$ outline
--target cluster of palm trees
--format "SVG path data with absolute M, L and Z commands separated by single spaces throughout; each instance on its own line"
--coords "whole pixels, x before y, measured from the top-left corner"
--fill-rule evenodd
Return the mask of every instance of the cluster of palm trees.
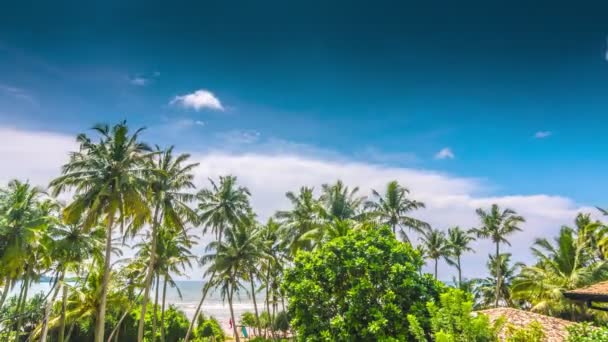
M 151 339 L 164 341 L 166 332 L 157 319 L 156 311 L 160 306 L 160 322 L 164 318 L 167 287 L 178 287 L 174 279 L 198 262 L 204 266 L 202 297 L 185 337 L 186 342 L 192 337 L 195 323 L 209 291 L 216 290 L 228 301 L 232 322 L 237 322 L 232 304 L 239 293 L 244 292 L 252 299 L 258 335 L 273 334 L 261 328 L 260 317 L 263 311 L 273 319 L 287 307 L 280 280 L 299 251 L 310 251 L 333 239 L 370 225 L 386 225 L 407 244 L 413 231 L 419 238 L 418 251 L 434 263 L 435 279 L 439 260 L 443 259 L 457 270 L 457 286 L 476 292 L 479 305 L 517 305 L 557 315 L 571 314 L 584 315 L 584 309 L 564 302 L 555 294 L 606 278 L 608 247 L 608 228 L 584 215 L 577 217 L 576 228 L 563 228 L 555 244 L 543 239 L 536 241 L 533 251 L 540 261 L 534 266 L 510 265 L 510 254 L 501 253 L 501 247 L 509 244 L 509 236 L 520 230 L 524 219 L 511 209 L 502 209 L 494 203 L 488 210 L 478 208 L 479 226 L 468 230 L 455 226 L 443 232 L 412 216 L 412 212 L 425 207 L 424 203 L 411 199 L 408 189 L 393 180 L 381 192 L 374 190 L 369 198 L 340 181 L 322 186 L 318 195 L 310 186 L 285 194 L 292 207 L 278 212 L 264 224 L 259 222 L 250 204 L 251 192 L 232 175 L 209 180 L 209 186 L 197 191 L 194 184 L 194 171 L 198 164 L 189 162 L 189 154 L 176 154 L 173 148 L 152 147 L 140 141 L 141 129 L 132 133 L 123 121 L 115 126 L 99 125 L 94 127 L 95 138 L 82 134 L 76 138 L 80 148 L 71 154 L 59 177 L 50 182 L 50 194 L 25 182 L 13 181 L 0 191 L 0 309 L 12 288 L 18 287 L 16 324 L 0 322 L 0 326 L 11 330 L 6 336 L 19 340 L 21 332 L 20 322 L 29 287 L 43 275 L 52 275 L 53 286 L 47 297 L 44 318 L 32 334 L 44 341 L 51 328 L 58 332 L 59 341 L 68 340 L 76 322 L 86 318 L 95 321 L 94 340 L 100 342 L 117 337 L 121 323 L 135 305 L 141 305 L 137 335 L 140 342 L 151 328 Z M 495 253 L 489 257 L 489 278 L 473 281 L 462 280 L 462 254 L 474 252 L 471 246 L 474 239 L 489 239 L 495 246 Z M 119 293 L 131 303 L 107 337 L 105 316 L 108 303 L 117 300 L 111 293 Z M 209 232 L 213 237 L 202 256 L 191 253 L 199 237 Z M 126 246 L 136 253 L 130 258 L 115 260 Z M 154 307 L 151 326 L 146 326 L 146 311 Z M 60 311 L 52 308 L 60 293 Z M 56 196 L 70 198 L 64 205 Z M 238 342 L 237 324 L 233 324 L 234 334 Z M 73 277 L 77 280 L 69 285 L 66 277 Z

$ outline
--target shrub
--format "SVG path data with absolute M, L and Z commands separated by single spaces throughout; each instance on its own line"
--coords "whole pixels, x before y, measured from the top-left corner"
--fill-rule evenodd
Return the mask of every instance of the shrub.
M 539 322 L 535 321 L 525 327 L 521 328 L 517 328 L 511 324 L 507 325 L 506 330 L 506 342 L 542 342 L 545 336 L 544 331 L 542 326 Z
M 597 341 L 604 342 L 608 341 L 608 328 L 604 327 L 595 327 L 588 323 L 578 323 L 580 324 L 575 324 L 568 327 L 568 331 L 569 335 L 566 341 L 569 342 L 595 342 Z
M 441 342 L 482 342 L 497 341 L 497 333 L 501 325 L 500 321 L 496 324 L 491 324 L 487 316 L 479 314 L 473 314 L 473 300 L 470 295 L 458 289 L 450 289 L 440 295 L 439 303 L 432 301 L 427 304 L 427 308 L 430 318 L 431 332 L 430 336 L 436 341 Z M 410 324 L 410 329 L 416 340 L 420 342 L 427 342 L 428 336 L 422 329 L 417 317 L 413 315 L 408 315 L 408 320 Z
M 205 341 L 210 340 L 220 342 L 225 340 L 224 332 L 219 323 L 213 316 L 206 318 L 201 314 L 198 319 L 198 325 L 194 333 L 196 341 Z
M 427 313 L 425 307 L 425 303 L 438 297 L 440 285 L 428 275 L 420 276 L 417 269 L 422 265 L 422 258 L 410 245 L 398 241 L 387 227 L 368 227 L 350 231 L 346 236 L 336 238 L 312 252 L 300 252 L 296 257 L 293 268 L 287 271 L 283 285 L 288 298 L 288 309 L 292 325 L 300 340 L 313 341 L 325 340 L 340 341 L 392 339 L 409 340 L 413 337 L 410 333 L 407 315 L 411 314 L 419 318 L 422 329 L 428 329 Z

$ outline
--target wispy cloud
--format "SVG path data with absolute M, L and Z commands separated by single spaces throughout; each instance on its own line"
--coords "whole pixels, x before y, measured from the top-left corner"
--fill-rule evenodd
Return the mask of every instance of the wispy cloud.
M 448 159 L 454 159 L 455 157 L 455 155 L 451 149 L 452 148 L 446 147 L 437 152 L 434 158 L 439 160 Z
M 217 136 L 228 144 L 236 145 L 251 144 L 258 142 L 261 136 L 260 132 L 253 130 L 231 130 L 229 131 L 217 133 Z
M 205 126 L 205 122 L 200 120 L 196 120 L 185 118 L 184 119 L 180 119 L 176 121 L 175 120 L 175 125 L 181 128 L 186 128 L 197 127 L 195 126 L 201 127 Z
M 0 94 L 4 94 L 13 98 L 30 102 L 33 102 L 34 100 L 33 96 L 28 92 L 25 90 L 21 88 L 8 85 L 4 84 L 0 84 Z
M 199 89 L 192 93 L 183 95 L 177 96 L 169 103 L 175 105 L 179 105 L 185 108 L 193 109 L 197 111 L 204 109 L 223 111 L 224 108 L 220 100 L 211 92 L 207 90 L 203 89 Z
M 150 80 L 146 78 L 139 76 L 137 76 L 130 79 L 130 83 L 133 85 L 140 86 L 145 86 L 149 84 L 150 82 Z
M 160 76 L 160 72 L 156 71 L 152 72 L 154 73 L 148 74 L 139 74 L 132 76 L 129 77 L 129 82 L 131 85 L 138 86 L 147 86 L 151 84 L 154 80 Z
M 534 134 L 534 138 L 539 139 L 547 138 L 548 137 L 552 135 L 552 132 L 550 131 L 539 131 Z

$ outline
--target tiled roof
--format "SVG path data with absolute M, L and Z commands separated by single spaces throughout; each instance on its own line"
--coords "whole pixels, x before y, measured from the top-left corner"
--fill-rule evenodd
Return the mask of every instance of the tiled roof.
M 545 335 L 545 342 L 564 342 L 568 334 L 566 328 L 570 325 L 575 323 L 569 321 L 540 314 L 511 308 L 497 308 L 478 311 L 477 312 L 487 315 L 493 323 L 494 322 L 501 317 L 505 318 L 506 322 L 511 324 L 518 328 L 526 327 L 532 322 L 536 321 L 542 325 Z M 504 327 L 501 333 L 501 339 L 504 340 Z
M 608 281 L 604 281 L 587 287 L 566 292 L 564 294 L 565 297 L 570 299 L 577 300 L 597 301 L 602 302 L 608 302 Z

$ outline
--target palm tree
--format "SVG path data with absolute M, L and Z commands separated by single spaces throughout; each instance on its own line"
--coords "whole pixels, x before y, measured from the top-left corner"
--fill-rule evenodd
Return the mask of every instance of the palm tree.
M 51 266 L 50 247 L 51 240 L 48 235 L 48 228 L 55 221 L 53 216 L 57 203 L 43 198 L 44 193 L 38 187 L 33 187 L 28 183 L 14 180 L 9 183 L 7 188 L 2 190 L 2 201 L 0 205 L 0 235 L 1 239 L 0 248 L 0 273 L 7 283 L 13 283 L 20 279 L 21 284 L 16 311 L 17 319 L 15 340 L 19 339 L 23 316 L 22 312 L 27 300 L 28 290 L 32 282 L 38 279 L 39 275 L 47 270 Z M 6 288 L 2 298 L 5 298 L 8 288 Z
M 228 228 L 232 228 L 246 224 L 250 216 L 252 211 L 249 203 L 250 193 L 248 189 L 237 185 L 237 178 L 234 176 L 219 176 L 219 185 L 210 178 L 211 189 L 203 189 L 198 192 L 196 196 L 199 202 L 198 207 L 200 214 L 199 221 L 203 226 L 203 235 L 210 229 L 216 236 L 216 243 L 222 241 L 224 230 Z M 204 285 L 202 297 L 198 305 L 185 337 L 185 341 L 188 341 L 199 313 L 208 291 L 214 283 L 214 272 L 209 272 L 210 278 L 208 282 Z
M 509 235 L 522 230 L 518 225 L 526 221 L 522 216 L 518 216 L 514 210 L 510 209 L 501 210 L 497 204 L 493 204 L 489 212 L 481 208 L 477 209 L 476 212 L 481 222 L 481 227 L 470 230 L 480 238 L 489 238 L 495 245 L 495 258 L 497 261 L 500 257 L 500 244 L 503 243 L 510 246 L 510 242 L 506 239 Z M 496 276 L 495 303 L 495 307 L 498 307 L 500 294 L 500 289 L 502 285 L 501 273 L 501 269 L 498 267 Z
M 495 304 L 496 300 L 495 296 L 496 282 L 497 278 L 496 276 L 499 272 L 502 276 L 502 285 L 500 289 L 499 300 L 502 299 L 509 307 L 513 307 L 514 305 L 511 286 L 510 286 L 518 272 L 525 265 L 522 263 L 517 263 L 511 264 L 511 253 L 504 253 L 499 256 L 498 260 L 494 255 L 489 255 L 489 259 L 487 266 L 490 276 L 483 279 L 476 280 L 473 284 L 475 296 L 481 307 L 482 308 L 486 308 Z
M 320 203 L 321 203 L 320 210 L 321 217 L 327 221 L 338 220 L 358 219 L 362 217 L 362 213 L 361 211 L 365 198 L 357 195 L 359 190 L 358 186 L 350 190 L 343 182 L 339 180 L 334 184 L 322 184 L 322 193 L 319 199 Z
M 605 279 L 608 274 L 608 263 L 604 261 L 594 261 L 590 252 L 590 240 L 582 238 L 580 233 L 569 227 L 562 227 L 559 235 L 552 244 L 546 239 L 536 239 L 532 252 L 538 261 L 535 265 L 523 268 L 521 273 L 514 282 L 513 289 L 517 297 L 532 303 L 532 310 L 555 316 L 567 318 L 573 320 L 586 314 L 584 307 L 578 305 L 567 300 L 563 296 L 563 292 L 586 286 Z
M 284 238 L 288 248 L 294 256 L 296 251 L 301 249 L 309 251 L 312 247 L 310 240 L 300 239 L 303 235 L 312 230 L 319 227 L 321 220 L 319 216 L 320 212 L 320 204 L 314 197 L 313 188 L 307 187 L 301 187 L 299 193 L 287 192 L 286 196 L 291 203 L 293 209 L 285 211 L 279 211 L 275 214 L 280 223 L 281 221 L 285 234 Z
M 192 171 L 199 163 L 185 164 L 190 156 L 186 154 L 180 154 L 176 158 L 173 154 L 173 146 L 163 150 L 156 146 L 156 153 L 152 161 L 150 179 L 151 200 L 154 211 L 151 227 L 151 251 L 149 255 L 148 266 L 144 283 L 144 292 L 138 328 L 138 341 L 142 341 L 144 332 L 144 322 L 153 274 L 153 270 L 157 255 L 156 251 L 159 225 L 161 221 L 165 229 L 173 229 L 180 232 L 184 232 L 186 222 L 196 221 L 196 213 L 187 205 L 195 197 L 186 191 L 194 188 Z
M 63 289 L 58 342 L 63 342 L 65 334 L 65 312 L 67 304 L 68 294 L 68 288 L 65 284 L 64 279 L 67 273 L 81 274 L 83 270 L 82 267 L 85 261 L 92 259 L 96 264 L 101 264 L 103 258 L 102 254 L 104 233 L 102 228 L 96 227 L 88 232 L 85 232 L 80 224 L 68 225 L 59 224 L 49 227 L 49 235 L 53 240 L 51 253 L 52 257 L 56 262 L 55 268 L 56 278 L 55 292 L 47 306 L 40 340 L 45 342 L 48 329 L 48 322 L 52 304 L 61 289 Z
M 199 201 L 198 208 L 200 212 L 200 222 L 203 226 L 203 233 L 206 233 L 209 227 L 216 236 L 216 240 L 221 240 L 223 232 L 225 228 L 241 224 L 247 220 L 250 211 L 249 199 L 251 195 L 248 189 L 244 187 L 237 186 L 237 177 L 228 175 L 230 176 L 219 176 L 219 186 L 211 178 L 209 181 L 211 185 L 211 189 L 201 189 L 196 196 Z
M 462 278 L 461 257 L 463 253 L 473 251 L 469 244 L 476 239 L 468 232 L 463 230 L 456 226 L 457 227 L 449 228 L 448 231 L 447 242 L 450 249 L 450 258 L 446 259 L 449 264 L 455 266 L 458 272 L 458 286 L 460 287 L 462 283 Z M 456 258 L 456 260 L 452 260 L 452 256 Z
M 108 125 L 97 125 L 92 129 L 101 137 L 96 143 L 84 134 L 78 135 L 77 141 L 80 145 L 79 151 L 71 153 L 69 162 L 62 167 L 62 175 L 51 182 L 51 187 L 55 195 L 72 189 L 76 192 L 73 201 L 64 209 L 63 216 L 66 223 L 73 224 L 82 220 L 84 229 L 87 230 L 101 222 L 106 226 L 106 241 L 101 290 L 95 325 L 95 342 L 103 342 L 106 305 L 111 270 L 112 232 L 117 222 L 123 227 L 129 218 L 136 222 L 143 222 L 150 212 L 146 199 L 146 193 L 148 182 L 145 176 L 149 174 L 148 170 L 151 150 L 147 145 L 139 141 L 139 135 L 143 129 L 139 129 L 131 135 L 125 121 L 110 128 Z
M 201 264 L 209 264 L 206 274 L 215 274 L 213 286 L 220 288 L 222 297 L 228 299 L 235 338 L 237 342 L 240 341 L 236 326 L 236 322 L 233 307 L 233 299 L 234 294 L 244 287 L 240 280 L 252 280 L 250 273 L 254 264 L 259 260 L 265 257 L 263 246 L 260 242 L 260 230 L 252 230 L 246 225 L 238 225 L 225 230 L 225 241 L 215 241 L 210 243 L 207 247 L 208 254 L 202 257 Z
M 409 243 L 409 238 L 403 230 L 403 226 L 420 233 L 430 228 L 429 224 L 417 219 L 408 216 L 411 211 L 425 207 L 424 203 L 408 198 L 409 192 L 407 188 L 403 187 L 396 181 L 392 181 L 388 183 L 383 196 L 375 190 L 371 190 L 375 201 L 367 201 L 365 205 L 367 209 L 371 210 L 372 216 L 376 218 L 381 224 L 391 226 L 394 235 L 398 226 L 403 233 L 400 235 L 406 239 Z
M 447 242 L 444 232 L 434 229 L 426 231 L 421 235 L 420 239 L 425 251 L 428 258 L 434 260 L 434 276 L 436 280 L 438 277 L 438 260 L 441 258 L 447 259 L 450 254 L 450 247 Z

